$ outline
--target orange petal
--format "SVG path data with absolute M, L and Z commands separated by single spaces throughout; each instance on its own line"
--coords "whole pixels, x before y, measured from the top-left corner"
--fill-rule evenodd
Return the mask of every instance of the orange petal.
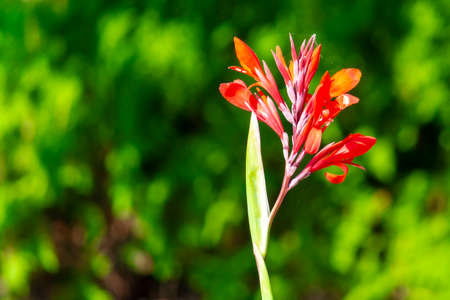
M 311 154 L 315 154 L 318 150 L 319 148 L 321 143 L 322 131 L 320 128 L 313 127 L 309 133 L 305 143 L 305 149 L 306 153 Z
M 325 176 L 327 180 L 334 184 L 338 184 L 343 182 L 345 179 L 348 172 L 348 166 L 342 163 L 343 164 L 336 164 L 337 167 L 341 168 L 341 169 L 344 173 L 340 175 L 331 173 L 325 172 Z
M 254 52 L 248 45 L 238 38 L 234 36 L 234 40 L 236 55 L 242 67 L 248 72 L 250 76 L 254 77 L 257 81 L 257 76 L 255 70 L 254 72 L 255 68 L 256 68 L 262 71 L 262 68 L 258 58 Z
M 240 108 L 245 110 L 250 111 L 249 107 L 247 105 L 254 101 L 250 98 L 255 97 L 251 93 L 247 88 L 244 82 L 240 80 L 235 80 L 234 82 L 224 83 L 220 84 L 219 90 L 223 97 L 232 104 Z
M 343 94 L 349 91 L 355 87 L 359 83 L 361 76 L 360 70 L 352 68 L 343 69 L 334 74 L 331 78 L 331 82 L 330 95 L 331 97 L 335 97 Z

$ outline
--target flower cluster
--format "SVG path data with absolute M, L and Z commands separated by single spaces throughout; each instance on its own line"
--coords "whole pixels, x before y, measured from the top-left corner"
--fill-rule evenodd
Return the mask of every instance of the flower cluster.
M 328 72 L 324 73 L 314 92 L 310 93 L 310 83 L 317 70 L 320 58 L 321 48 L 320 44 L 316 46 L 316 38 L 314 34 L 308 41 L 304 40 L 298 51 L 290 34 L 291 50 L 291 61 L 287 64 L 279 45 L 272 53 L 277 67 L 283 79 L 290 104 L 289 106 L 281 95 L 274 77 L 265 61 L 260 61 L 252 49 L 238 37 L 234 37 L 235 52 L 241 66 L 233 66 L 229 68 L 252 77 L 255 82 L 248 86 L 244 81 L 240 80 L 221 84 L 219 89 L 223 97 L 232 104 L 242 109 L 253 112 L 259 120 L 265 123 L 274 130 L 282 142 L 284 158 L 286 162 L 285 181 L 288 190 L 313 172 L 333 165 L 339 167 L 343 172 L 342 176 L 325 172 L 326 179 L 335 184 L 343 182 L 348 172 L 348 165 L 363 167 L 352 162 L 354 158 L 367 152 L 376 142 L 376 138 L 359 134 L 351 134 L 341 141 L 336 143 L 332 143 L 320 149 L 323 132 L 340 112 L 349 106 L 359 102 L 359 98 L 347 93 L 359 83 L 362 73 L 357 69 L 351 68 L 343 69 L 331 76 Z M 311 160 L 306 166 L 296 177 L 292 178 L 305 154 L 314 155 Z M 279 115 L 278 109 L 292 127 L 291 139 L 284 128 Z

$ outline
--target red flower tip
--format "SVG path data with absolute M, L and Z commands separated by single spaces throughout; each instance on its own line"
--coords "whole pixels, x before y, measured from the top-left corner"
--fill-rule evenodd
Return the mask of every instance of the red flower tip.
M 242 67 L 249 75 L 258 80 L 258 77 L 255 71 L 255 69 L 261 70 L 262 73 L 262 68 L 260 62 L 258 58 L 252 49 L 244 42 L 238 38 L 234 36 L 234 43 L 235 47 L 236 55 Z

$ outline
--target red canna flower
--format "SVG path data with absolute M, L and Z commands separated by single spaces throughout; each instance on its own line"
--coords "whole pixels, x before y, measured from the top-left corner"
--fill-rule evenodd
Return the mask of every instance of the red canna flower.
M 290 34 L 291 50 L 291 60 L 287 63 L 279 46 L 272 53 L 277 67 L 283 79 L 288 96 L 292 104 L 288 107 L 280 93 L 275 80 L 266 62 L 260 61 L 254 51 L 244 42 L 235 36 L 234 40 L 235 52 L 240 65 L 229 68 L 249 76 L 256 81 L 249 86 L 240 80 L 221 84 L 219 89 L 223 97 L 232 104 L 242 109 L 254 112 L 259 120 L 271 127 L 280 137 L 283 148 L 283 154 L 286 162 L 285 173 L 286 182 L 289 190 L 312 172 L 335 164 L 344 171 L 344 175 L 326 174 L 327 179 L 335 184 L 343 181 L 348 171 L 348 164 L 362 167 L 353 163 L 353 158 L 366 152 L 375 144 L 376 139 L 358 134 L 351 135 L 339 143 L 329 145 L 319 151 L 321 144 L 323 132 L 343 109 L 359 102 L 359 98 L 347 93 L 359 83 L 361 76 L 360 70 L 353 68 L 343 69 L 331 76 L 325 72 L 313 94 L 309 93 L 310 83 L 317 70 L 322 49 L 320 44 L 316 46 L 316 35 L 312 36 L 308 41 L 304 40 L 297 52 L 292 36 Z M 292 178 L 305 155 L 317 153 L 305 169 Z M 278 113 L 277 108 L 281 111 L 283 115 L 292 126 L 292 140 L 285 132 Z
M 332 183 L 337 184 L 343 182 L 348 172 L 348 165 L 352 165 L 364 169 L 363 167 L 357 164 L 353 163 L 353 159 L 358 156 L 362 155 L 372 148 L 372 147 L 376 142 L 376 138 L 359 134 L 351 134 L 343 140 L 337 143 L 332 143 L 328 145 L 315 155 L 306 167 L 310 173 L 333 165 L 341 168 L 344 173 L 340 175 L 333 174 L 326 172 L 325 177 Z
M 257 93 L 253 94 L 248 88 L 244 82 L 240 80 L 236 80 L 232 82 L 220 84 L 219 89 L 223 97 L 232 104 L 242 109 L 254 112 L 258 118 L 260 120 L 270 126 L 283 140 L 284 129 L 277 111 L 274 102 L 260 90 L 258 88 Z

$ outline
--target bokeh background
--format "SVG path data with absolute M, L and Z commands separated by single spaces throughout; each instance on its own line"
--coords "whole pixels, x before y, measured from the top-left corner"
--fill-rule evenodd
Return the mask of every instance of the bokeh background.
M 358 161 L 368 168 L 366 173 L 352 167 L 345 183 L 332 186 L 319 171 L 290 192 L 274 224 L 267 261 L 275 299 L 336 300 L 403 300 L 450 299 L 450 168 L 450 70 L 450 2 L 446 0 L 361 1 L 299 0 L 265 2 L 170 0 L 135 1 L 123 0 L 3 0 L 0 6 L 0 299 L 84 299 L 95 300 L 122 299 L 259 299 L 258 280 L 250 244 L 245 202 L 244 163 L 249 114 L 229 105 L 218 93 L 218 84 L 239 77 L 226 67 L 237 64 L 231 39 L 235 34 L 247 42 L 280 78 L 270 53 L 278 43 L 287 53 L 289 31 L 298 44 L 315 32 L 323 48 L 318 78 L 326 69 L 333 73 L 346 66 L 362 69 L 362 80 L 354 92 L 362 101 L 344 111 L 325 133 L 325 143 L 339 139 L 353 131 L 378 137 L 377 145 Z M 265 125 L 261 125 L 263 154 L 270 199 L 276 196 L 282 179 L 283 161 L 278 137 Z

